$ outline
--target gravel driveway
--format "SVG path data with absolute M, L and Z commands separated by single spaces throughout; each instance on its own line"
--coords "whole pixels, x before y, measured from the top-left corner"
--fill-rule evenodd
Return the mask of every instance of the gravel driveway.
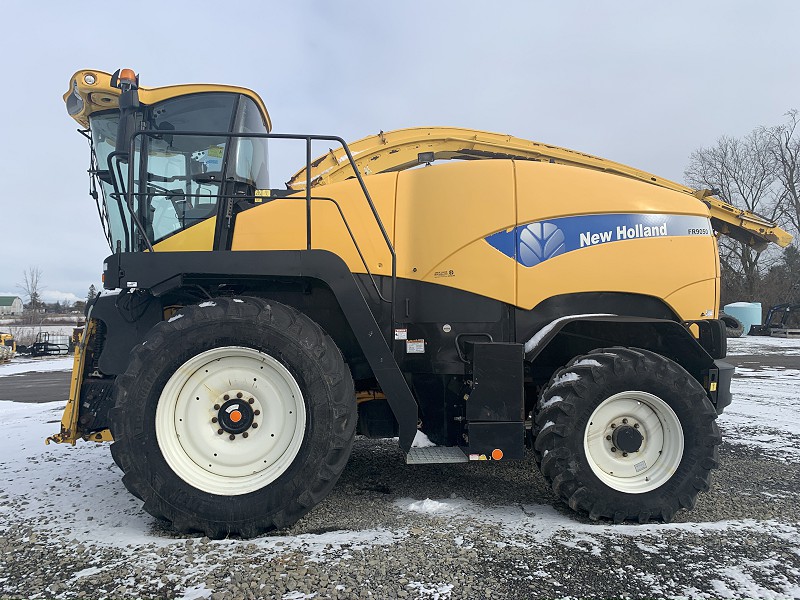
M 675 524 L 603 525 L 578 517 L 556 501 L 530 459 L 518 462 L 451 465 L 406 466 L 394 442 L 358 439 L 349 465 L 330 497 L 289 530 L 250 541 L 176 537 L 141 509 L 140 502 L 126 492 L 105 445 L 80 444 L 75 447 L 43 446 L 42 438 L 56 430 L 62 403 L 31 404 L 0 402 L 6 429 L 0 444 L 0 598 L 409 598 L 724 597 L 800 598 L 800 406 L 800 342 L 745 339 L 730 346 L 744 369 L 734 382 L 735 402 L 719 422 L 726 440 L 721 447 L 721 467 L 714 474 L 711 492 L 701 495 L 695 510 L 679 512 Z

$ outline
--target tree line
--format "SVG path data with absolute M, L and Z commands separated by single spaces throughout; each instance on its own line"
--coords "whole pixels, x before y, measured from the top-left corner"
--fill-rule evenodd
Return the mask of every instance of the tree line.
M 37 266 L 32 266 L 23 271 L 23 281 L 16 286 L 21 290 L 23 296 L 24 316 L 26 321 L 33 322 L 37 321 L 38 317 L 44 314 L 64 314 L 76 311 L 83 313 L 88 302 L 95 298 L 98 293 L 93 283 L 88 290 L 86 299 L 72 302 L 66 301 L 59 301 L 48 303 L 41 298 L 44 290 L 42 270 Z
M 743 243 L 724 236 L 718 238 L 722 273 L 721 286 L 721 305 L 739 301 L 761 302 L 764 309 L 775 304 L 800 302 L 800 188 L 800 113 L 795 108 L 786 113 L 784 122 L 773 126 L 760 126 L 741 138 L 722 136 L 713 146 L 696 150 L 691 154 L 684 175 L 687 184 L 698 189 L 712 189 L 719 198 L 738 208 L 745 209 L 775 222 L 794 236 L 792 244 L 783 250 L 773 245 L 763 251 L 756 251 Z

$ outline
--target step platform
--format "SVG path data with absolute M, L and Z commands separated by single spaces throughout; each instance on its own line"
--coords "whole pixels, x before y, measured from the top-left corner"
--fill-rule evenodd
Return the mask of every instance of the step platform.
M 462 463 L 469 462 L 469 459 L 459 447 L 434 446 L 433 447 L 417 448 L 411 448 L 406 455 L 406 464 L 431 464 L 454 463 Z

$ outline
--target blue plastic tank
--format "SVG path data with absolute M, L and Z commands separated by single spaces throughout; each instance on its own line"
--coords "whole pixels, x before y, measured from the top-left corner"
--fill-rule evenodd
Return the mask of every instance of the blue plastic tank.
M 762 318 L 762 307 L 761 303 L 755 302 L 736 302 L 728 304 L 723 307 L 724 312 L 736 318 L 742 323 L 744 335 L 748 335 L 751 325 L 760 325 Z

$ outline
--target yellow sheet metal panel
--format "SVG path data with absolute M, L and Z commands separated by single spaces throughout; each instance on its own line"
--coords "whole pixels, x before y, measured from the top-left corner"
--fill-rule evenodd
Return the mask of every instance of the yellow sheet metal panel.
M 365 274 L 366 270 L 345 223 L 345 218 L 371 272 L 375 274 L 391 275 L 391 254 L 362 190 L 356 180 L 348 180 L 327 187 L 323 190 L 315 191 L 312 203 L 312 248 L 329 250 L 343 258 L 353 272 Z M 273 200 L 238 214 L 232 245 L 232 250 L 289 250 L 306 248 L 306 204 L 304 191 L 291 197 Z M 365 183 L 390 240 L 394 237 L 394 205 L 397 174 L 391 173 L 369 178 Z
M 694 282 L 669 294 L 665 300 L 673 309 L 678 314 L 686 320 L 692 320 L 710 318 L 716 318 L 718 301 L 717 294 L 717 278 Z
M 518 294 L 517 306 L 524 309 L 530 309 L 550 297 L 562 294 L 588 292 L 626 292 L 664 298 L 691 284 L 702 281 L 713 282 L 706 295 L 680 304 L 680 316 L 685 319 L 699 319 L 699 312 L 714 308 L 715 296 L 715 268 L 712 262 L 701 258 L 714 255 L 711 246 L 716 241 L 710 237 L 633 239 L 624 242 L 604 244 L 561 255 L 530 268 L 519 265 Z
M 518 199 L 518 218 L 520 223 L 555 217 L 595 213 L 634 212 L 664 213 L 708 216 L 708 208 L 695 197 L 631 179 L 578 167 L 527 161 L 515 161 Z
M 212 217 L 175 234 L 159 242 L 153 246 L 154 251 L 209 251 L 213 249 L 213 244 L 216 221 L 216 217 Z
M 82 111 L 71 115 L 76 121 L 84 127 L 88 127 L 88 116 L 93 113 L 118 107 L 120 90 L 111 86 L 111 74 L 99 70 L 85 69 L 76 72 L 70 80 L 70 88 L 62 97 L 66 101 L 70 95 L 80 96 L 84 103 Z M 264 103 L 258 94 L 251 90 L 243 87 L 217 84 L 186 84 L 152 88 L 141 86 L 139 90 L 139 98 L 141 103 L 149 105 L 165 100 L 194 93 L 217 92 L 228 92 L 242 94 L 249 97 L 255 101 L 265 118 L 268 132 L 272 129 L 271 119 Z
M 500 160 L 445 164 L 402 172 L 398 175 L 396 214 L 396 250 L 398 257 L 398 276 L 449 286 L 511 303 L 515 300 L 515 263 L 487 244 L 484 238 L 491 232 L 506 228 L 513 228 L 516 222 L 514 179 L 512 162 Z
M 719 255 L 719 248 L 718 243 L 714 243 L 715 261 L 715 291 L 714 312 L 712 316 L 715 320 L 719 317 L 719 313 L 721 293 L 721 263 Z
M 274 199 L 260 206 L 253 208 L 237 215 L 236 224 L 232 241 L 232 250 L 297 250 L 306 248 L 305 204 L 297 198 Z
M 517 261 L 518 291 L 516 305 L 528 310 L 549 297 L 561 294 L 597 291 L 615 291 L 637 293 L 665 298 L 698 282 L 709 282 L 707 286 L 691 287 L 691 294 L 681 296 L 675 307 L 685 319 L 696 319 L 708 310 L 715 310 L 718 267 L 716 260 L 716 242 L 709 224 L 707 207 L 695 197 L 630 179 L 574 167 L 520 161 L 515 163 L 519 225 L 532 224 L 534 235 L 538 225 L 544 240 L 553 242 L 540 262 L 535 258 L 527 263 L 521 256 Z M 679 223 L 681 227 L 668 229 L 668 223 Z

